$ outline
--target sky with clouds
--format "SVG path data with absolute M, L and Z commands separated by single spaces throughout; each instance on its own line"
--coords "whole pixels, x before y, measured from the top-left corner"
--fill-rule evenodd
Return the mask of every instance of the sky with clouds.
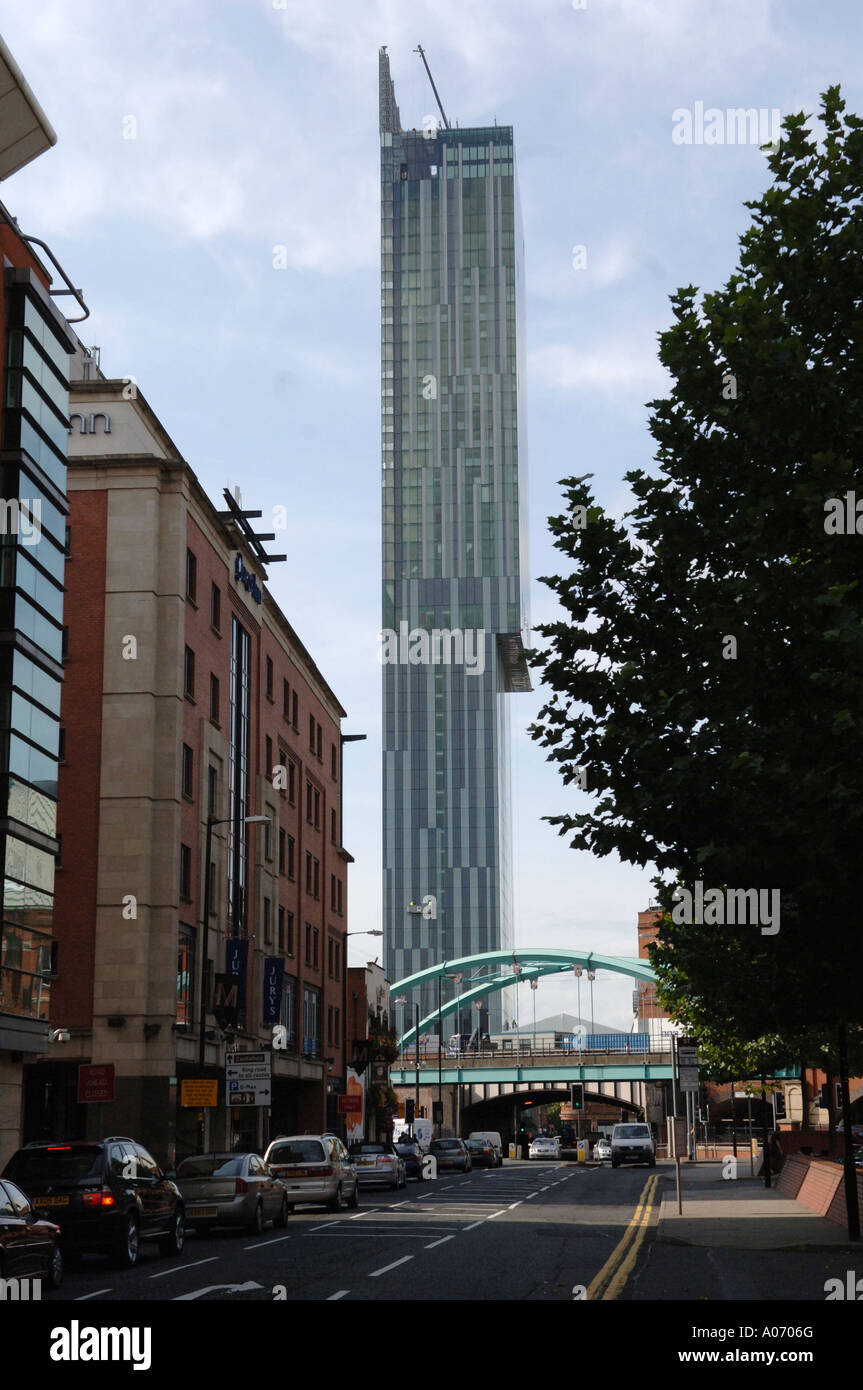
M 2 14 L 2 34 L 58 134 L 58 146 L 4 183 L 1 197 L 25 231 L 47 240 L 92 309 L 81 336 L 99 347 L 108 376 L 132 375 L 212 497 L 240 482 L 246 506 L 287 508 L 288 524 L 274 546 L 290 558 L 270 571 L 270 588 L 350 714 L 344 728 L 370 737 L 346 750 L 345 840 L 351 851 L 350 930 L 376 928 L 380 921 L 380 536 L 378 47 L 387 44 L 404 127 L 418 126 L 437 109 L 415 46 L 422 42 L 452 123 L 514 125 L 526 244 L 528 415 L 533 623 L 552 617 L 552 598 L 535 577 L 558 570 L 545 519 L 560 510 L 559 479 L 591 471 L 600 503 L 619 517 L 630 503 L 624 472 L 652 463 L 645 402 L 664 390 L 655 337 L 670 322 L 669 297 L 682 284 L 714 289 L 732 273 L 750 199 L 770 181 L 764 153 L 752 144 L 674 144 L 673 112 L 696 106 L 814 112 L 825 87 L 839 82 L 851 110 L 863 112 L 863 8 L 854 0 L 529 0 L 149 0 L 31 0 Z M 540 817 L 566 809 L 585 794 L 566 789 L 525 731 L 543 703 L 543 691 L 512 697 L 515 894 L 518 945 L 579 946 L 607 954 L 634 954 L 636 914 L 650 898 L 651 871 L 574 852 Z M 631 981 L 605 974 L 596 981 L 596 1019 L 629 1029 Z M 537 1013 L 575 1012 L 575 981 L 539 984 Z M 375 954 L 378 941 L 352 941 L 352 964 Z M 586 248 L 586 266 L 574 269 L 576 246 Z M 284 269 L 274 269 L 275 246 L 284 247 Z

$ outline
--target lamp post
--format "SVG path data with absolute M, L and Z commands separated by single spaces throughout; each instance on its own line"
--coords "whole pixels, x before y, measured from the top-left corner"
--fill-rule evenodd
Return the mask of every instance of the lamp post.
M 593 985 L 596 975 L 596 971 L 590 968 L 587 972 L 587 977 L 590 983 L 591 1011 L 591 1034 L 595 1034 L 594 1005 L 594 1000 Z
M 581 965 L 575 965 L 573 969 L 577 982 L 577 1009 L 579 1028 L 578 1027 L 579 1049 L 580 1061 L 584 1058 L 582 1053 L 584 1033 L 581 1016 L 580 993 L 580 981 L 583 971 Z
M 518 960 L 514 960 L 512 967 L 512 971 L 516 979 L 516 989 L 515 993 L 516 1009 L 516 1033 L 517 1073 L 520 1066 L 520 1038 L 519 1023 L 518 982 L 518 978 L 522 972 L 522 967 Z
M 538 988 L 538 979 L 531 979 L 530 984 L 533 1000 L 533 1053 L 535 1059 L 536 1051 L 536 992 Z
M 203 909 L 199 1027 L 199 1068 L 202 1074 L 205 1066 L 207 994 L 206 988 L 209 947 L 209 922 L 211 902 L 211 875 L 212 833 L 215 826 L 233 822 L 234 817 L 220 818 L 208 816 L 206 823 L 205 856 L 205 875 Z M 263 815 L 243 817 L 244 824 L 270 824 L 270 818 Z M 203 1153 L 205 1122 L 202 1121 L 199 1143 Z

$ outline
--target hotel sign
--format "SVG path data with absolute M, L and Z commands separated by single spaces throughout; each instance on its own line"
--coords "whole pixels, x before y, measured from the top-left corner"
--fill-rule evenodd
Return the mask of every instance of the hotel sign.
M 237 582 L 242 584 L 256 603 L 260 604 L 262 600 L 262 592 L 256 576 L 247 570 L 243 561 L 241 554 L 237 553 L 235 558 L 234 575 Z

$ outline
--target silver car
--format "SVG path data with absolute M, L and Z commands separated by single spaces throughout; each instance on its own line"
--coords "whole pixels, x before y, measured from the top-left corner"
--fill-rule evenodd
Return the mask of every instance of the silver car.
M 215 1152 L 187 1158 L 179 1166 L 175 1180 L 185 1203 L 185 1225 L 206 1232 L 214 1226 L 229 1225 L 240 1226 L 259 1233 L 268 1219 L 281 1229 L 287 1225 L 289 1206 L 285 1185 L 271 1174 L 261 1157 L 252 1153 L 223 1153 Z
M 351 1145 L 350 1152 L 351 1159 L 355 1163 L 359 1180 L 362 1185 L 383 1183 L 394 1191 L 406 1186 L 406 1167 L 404 1159 L 392 1144 L 384 1142 L 362 1142 Z
M 281 1136 L 271 1142 L 265 1154 L 265 1160 L 272 1173 L 281 1179 L 286 1189 L 289 1207 L 301 1204 L 325 1204 L 330 1210 L 339 1211 L 346 1205 L 352 1208 L 358 1207 L 358 1182 L 357 1171 L 340 1139 L 331 1134 L 307 1135 Z

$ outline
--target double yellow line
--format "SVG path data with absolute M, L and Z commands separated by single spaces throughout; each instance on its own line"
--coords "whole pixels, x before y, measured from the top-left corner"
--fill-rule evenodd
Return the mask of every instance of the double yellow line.
M 655 1174 L 648 1179 L 632 1218 L 613 1252 L 588 1287 L 586 1295 L 587 1300 L 613 1300 L 618 1297 L 634 1267 L 640 1247 L 643 1242 L 654 1211 L 654 1202 L 661 1175 Z

